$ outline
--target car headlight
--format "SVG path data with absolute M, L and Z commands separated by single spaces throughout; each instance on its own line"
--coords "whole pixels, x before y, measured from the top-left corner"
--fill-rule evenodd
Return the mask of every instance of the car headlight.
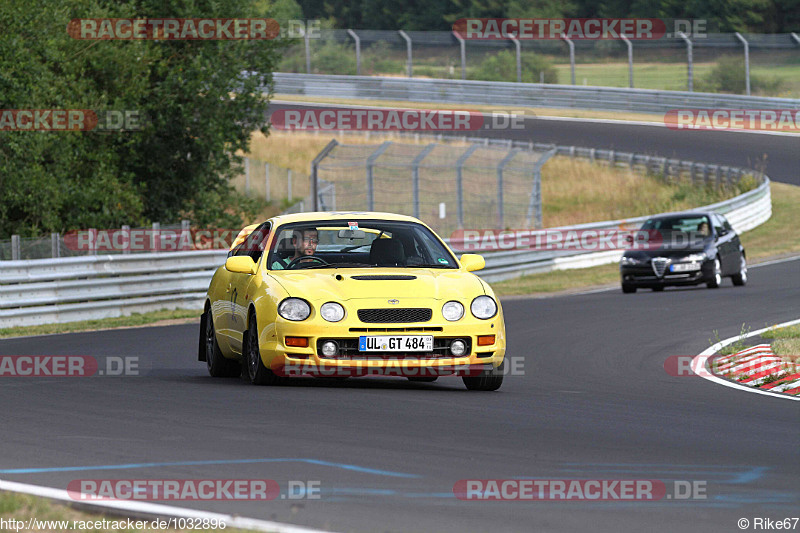
M 496 315 L 498 309 L 495 300 L 488 296 L 482 295 L 474 299 L 471 304 L 471 312 L 476 318 L 483 319 L 488 319 Z
M 701 262 L 707 260 L 708 258 L 707 254 L 703 252 L 701 253 L 690 254 L 683 259 L 685 261 L 690 261 L 694 262 L 697 261 Z
M 320 315 L 327 321 L 332 322 L 336 322 L 341 321 L 344 317 L 345 313 L 344 309 L 340 304 L 333 302 L 329 302 L 322 305 L 320 309 Z
M 311 312 L 311 306 L 305 301 L 298 298 L 288 298 L 283 300 L 278 307 L 278 314 L 285 319 L 293 321 L 302 321 L 309 317 Z
M 621 264 L 624 265 L 635 265 L 642 264 L 643 260 L 637 257 L 623 256 L 621 259 Z
M 442 313 L 445 319 L 449 321 L 455 321 L 459 320 L 463 317 L 464 313 L 464 308 L 462 304 L 456 301 L 450 301 L 445 303 L 442 309 Z

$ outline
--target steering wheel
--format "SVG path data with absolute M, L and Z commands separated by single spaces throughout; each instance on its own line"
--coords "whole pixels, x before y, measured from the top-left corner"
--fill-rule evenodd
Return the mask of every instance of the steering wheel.
M 314 255 L 310 255 L 306 256 L 303 256 L 296 258 L 289 263 L 285 268 L 286 270 L 291 269 L 296 265 L 304 261 L 311 260 L 316 261 L 324 265 L 330 265 L 330 263 L 319 257 Z

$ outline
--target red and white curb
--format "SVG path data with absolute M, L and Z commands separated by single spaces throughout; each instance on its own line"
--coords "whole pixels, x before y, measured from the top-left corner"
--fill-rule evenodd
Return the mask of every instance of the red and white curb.
M 774 354 L 769 344 L 755 346 L 733 354 L 716 358 L 711 361 L 711 370 L 717 375 L 730 379 L 747 386 L 789 394 L 800 394 L 800 373 L 796 364 L 791 363 Z
M 757 383 L 764 383 L 768 374 L 757 376 L 763 372 L 768 372 L 772 369 L 780 368 L 776 362 L 768 358 L 775 357 L 769 345 L 759 345 L 730 356 L 715 357 L 715 354 L 723 348 L 740 340 L 758 335 L 769 330 L 800 324 L 800 319 L 798 319 L 723 340 L 709 347 L 693 359 L 691 365 L 691 370 L 700 377 L 721 385 L 757 394 L 796 401 L 800 401 L 800 395 L 794 394 L 786 394 L 784 390 L 791 390 L 799 385 L 800 375 L 793 374 L 759 387 L 753 386 Z M 733 373 L 742 371 L 742 375 L 746 375 L 745 379 L 751 379 L 750 385 L 725 378 L 724 370 Z M 738 357 L 751 357 L 750 362 L 734 359 Z M 717 371 L 720 375 L 715 374 L 709 370 Z
M 146 502 L 120 501 L 75 501 L 66 490 L 0 480 L 0 491 L 5 491 L 31 495 L 59 501 L 83 510 L 100 513 L 106 512 L 119 516 L 161 518 L 188 518 L 211 519 L 224 522 L 227 528 L 234 528 L 273 533 L 324 533 L 323 530 L 314 529 L 282 523 L 179 507 Z

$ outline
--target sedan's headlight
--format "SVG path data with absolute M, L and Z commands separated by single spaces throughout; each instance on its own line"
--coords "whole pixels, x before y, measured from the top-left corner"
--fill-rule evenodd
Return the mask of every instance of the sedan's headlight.
M 320 315 L 327 321 L 332 322 L 336 322 L 341 321 L 344 317 L 345 313 L 344 309 L 340 304 L 333 302 L 329 302 L 322 305 L 320 309 Z
M 298 298 L 288 298 L 283 300 L 278 307 L 278 312 L 280 316 L 288 320 L 295 321 L 302 321 L 309 317 L 311 312 L 311 306 L 305 301 Z
M 471 312 L 476 318 L 483 319 L 488 319 L 496 315 L 498 309 L 495 300 L 488 296 L 482 295 L 474 299 L 471 304 Z
M 703 252 L 699 253 L 690 254 L 683 259 L 685 261 L 693 261 L 691 262 L 697 261 L 701 262 L 707 260 L 708 256 Z
M 644 261 L 642 259 L 635 257 L 627 256 L 623 256 L 621 259 L 621 265 L 638 265 L 643 263 Z
M 442 313 L 445 319 L 449 321 L 455 321 L 459 320 L 463 317 L 464 313 L 464 308 L 462 304 L 456 301 L 450 301 L 445 303 L 442 309 Z

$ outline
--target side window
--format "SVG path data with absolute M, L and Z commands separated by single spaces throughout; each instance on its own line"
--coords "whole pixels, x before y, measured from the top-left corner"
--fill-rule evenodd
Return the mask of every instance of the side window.
M 720 215 L 718 215 L 722 222 L 724 228 L 729 231 L 733 231 L 733 229 L 729 222 L 724 216 Z
M 237 256 L 244 255 L 248 255 L 252 258 L 254 262 L 258 263 L 262 255 L 269 237 L 270 229 L 270 223 L 266 222 L 258 227 L 233 251 L 233 255 Z
M 718 236 L 725 232 L 722 221 L 721 220 L 719 216 L 715 214 L 713 214 L 711 218 L 714 228 L 715 234 Z

